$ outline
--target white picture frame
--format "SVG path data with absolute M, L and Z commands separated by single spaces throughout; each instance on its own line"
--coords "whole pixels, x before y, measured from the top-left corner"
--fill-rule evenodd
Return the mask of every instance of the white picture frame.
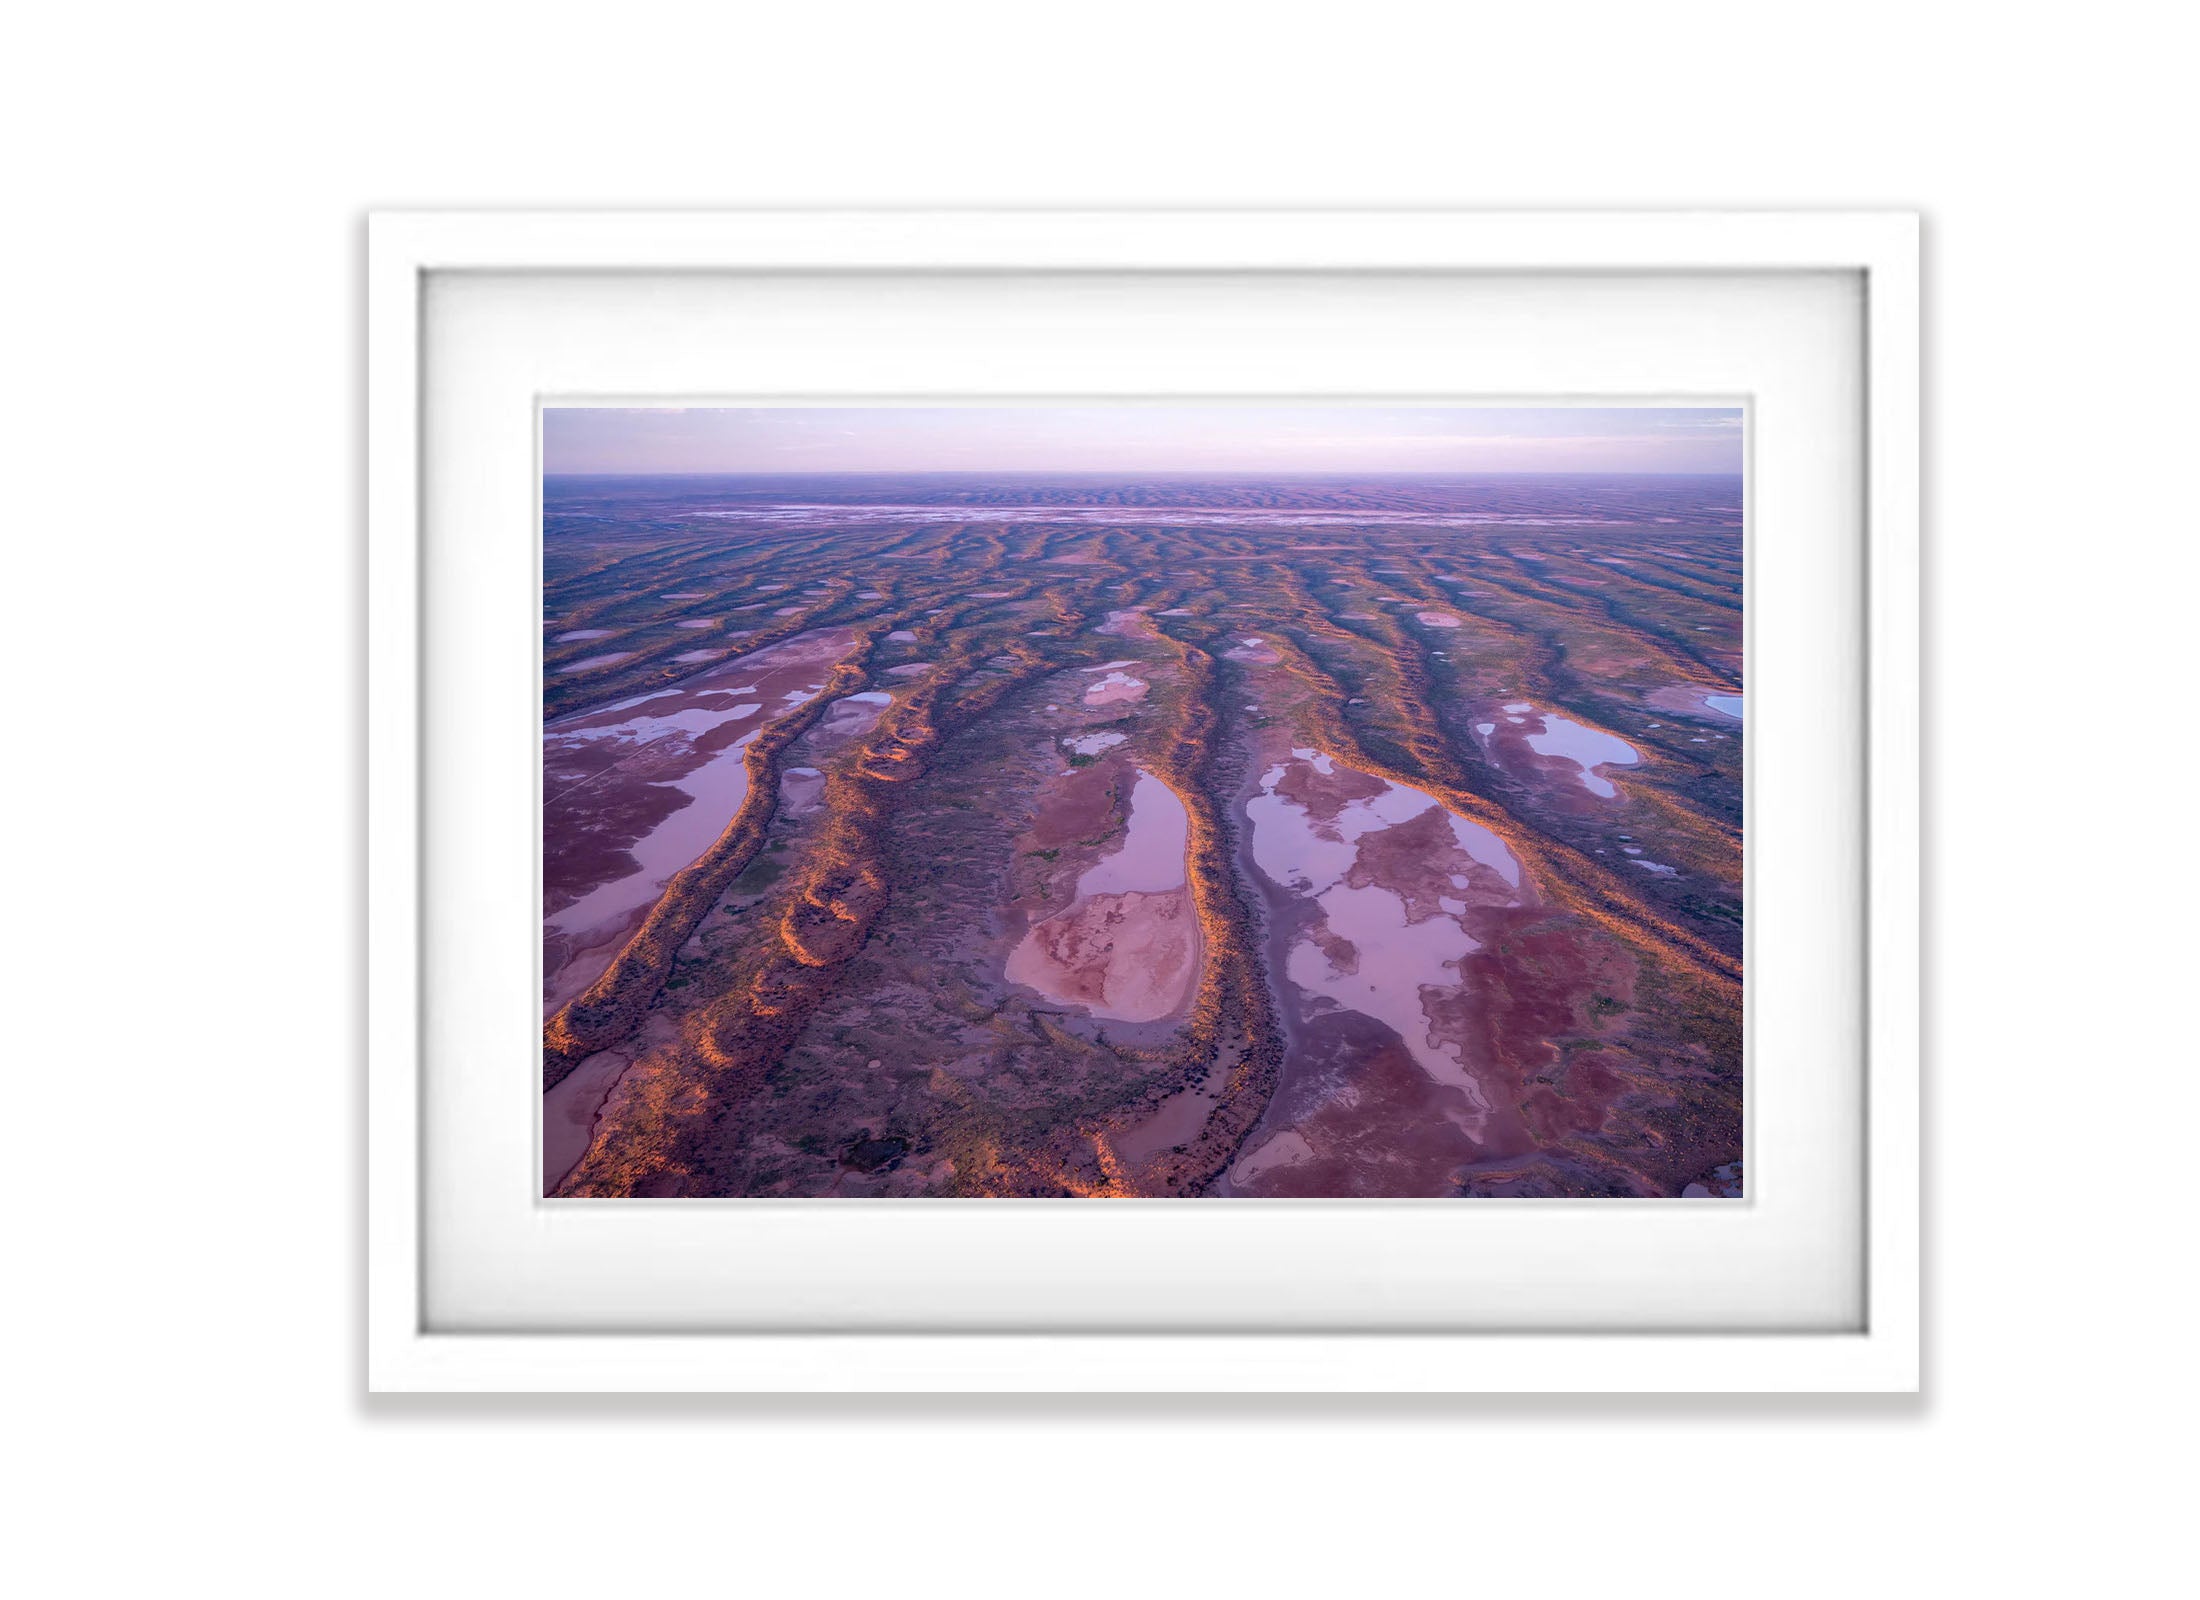
M 367 268 L 369 406 L 369 930 L 368 1383 L 379 1390 L 1056 1391 L 1585 1391 L 1914 1390 L 1919 1380 L 1918 727 L 1918 234 L 1914 216 L 1889 213 L 1569 214 L 1565 213 L 758 212 L 651 214 L 386 213 L 370 219 Z M 1863 916 L 1861 1316 L 1853 1329 L 1801 1332 L 1712 1327 L 1545 1331 L 1338 1331 L 1319 1322 L 1173 1331 L 1013 1327 L 885 1330 L 874 1319 L 818 1320 L 798 1331 L 436 1326 L 429 1315 L 423 1064 L 423 541 L 429 536 L 424 469 L 424 305 L 435 274 L 703 274 L 1376 274 L 1521 275 L 1854 274 L 1861 284 L 1863 588 Z

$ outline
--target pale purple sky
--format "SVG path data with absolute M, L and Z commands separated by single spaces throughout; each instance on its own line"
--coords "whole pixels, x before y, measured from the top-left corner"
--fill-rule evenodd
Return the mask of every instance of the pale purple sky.
M 1275 473 L 1488 472 L 1739 473 L 1742 469 L 1742 412 L 1737 408 L 1206 406 L 1121 405 L 986 407 L 546 407 L 542 416 L 546 473 L 793 473 L 950 471 Z

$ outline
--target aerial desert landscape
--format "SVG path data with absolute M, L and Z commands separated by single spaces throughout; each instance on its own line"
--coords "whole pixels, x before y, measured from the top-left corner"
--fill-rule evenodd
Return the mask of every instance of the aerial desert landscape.
M 1357 412 L 1313 445 L 1302 414 L 1145 411 L 1119 426 L 1092 413 L 718 411 L 545 411 L 542 1184 L 550 1197 L 1737 1197 L 1743 1194 L 1743 499 L 1737 410 Z

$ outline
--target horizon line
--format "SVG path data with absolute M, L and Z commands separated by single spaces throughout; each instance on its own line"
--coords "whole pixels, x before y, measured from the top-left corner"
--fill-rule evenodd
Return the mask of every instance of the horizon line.
M 1745 470 L 1674 472 L 1639 470 L 1573 470 L 1531 469 L 1442 471 L 1378 469 L 1357 471 L 1279 472 L 1254 469 L 926 468 L 759 470 L 745 469 L 662 471 L 542 471 L 544 480 L 568 478 L 714 478 L 1023 477 L 1136 477 L 1181 478 L 1244 477 L 1268 480 L 1299 479 L 1314 481 L 1348 478 L 1657 477 L 1745 478 Z

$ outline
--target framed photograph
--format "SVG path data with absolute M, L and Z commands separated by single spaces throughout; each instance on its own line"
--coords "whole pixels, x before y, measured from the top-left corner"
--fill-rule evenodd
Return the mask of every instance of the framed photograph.
M 1917 227 L 1907 214 L 916 213 L 384 214 L 370 221 L 370 1385 L 387 1390 L 1902 1390 L 1917 1384 Z

